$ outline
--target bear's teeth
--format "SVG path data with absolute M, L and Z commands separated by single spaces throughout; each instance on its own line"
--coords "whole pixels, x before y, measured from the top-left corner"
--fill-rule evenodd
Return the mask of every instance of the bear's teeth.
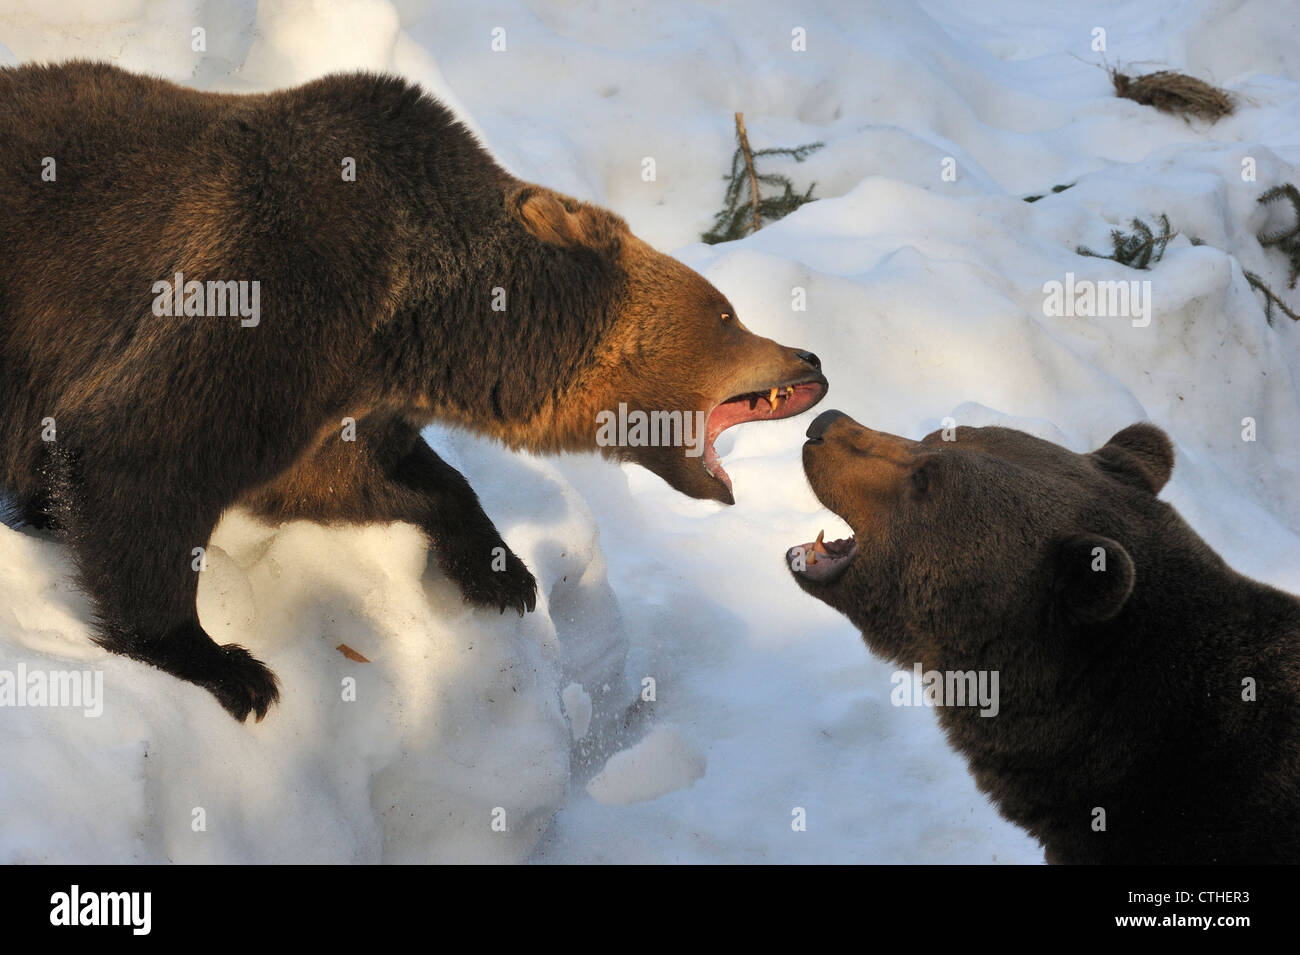
M 768 399 L 770 405 L 773 410 L 776 410 L 779 390 L 779 387 L 772 387 Z
M 819 532 L 813 544 L 813 549 L 815 553 L 828 556 L 831 556 L 829 551 L 824 544 L 824 529 Z

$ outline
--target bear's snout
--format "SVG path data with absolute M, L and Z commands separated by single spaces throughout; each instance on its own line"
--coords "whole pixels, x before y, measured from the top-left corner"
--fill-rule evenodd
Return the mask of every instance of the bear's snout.
M 795 356 L 817 370 L 821 371 L 821 364 L 820 360 L 816 354 L 802 350 L 795 350 Z
M 824 412 L 817 416 L 806 431 L 806 437 L 811 441 L 820 441 L 827 430 L 837 419 L 849 417 L 844 413 L 833 409 Z

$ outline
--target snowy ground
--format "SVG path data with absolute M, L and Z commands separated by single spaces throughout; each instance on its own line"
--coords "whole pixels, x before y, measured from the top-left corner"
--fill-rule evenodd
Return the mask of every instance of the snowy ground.
M 1300 592 L 1300 328 L 1283 316 L 1271 328 L 1241 271 L 1254 271 L 1296 307 L 1282 254 L 1260 248 L 1255 233 L 1284 224 L 1287 210 L 1255 203 L 1265 187 L 1300 180 L 1300 12 L 1287 0 L 1175 0 L 1166 4 L 1092 3 L 1084 14 L 1029 0 L 832 3 L 657 4 L 296 0 L 230 3 L 138 0 L 0 0 L 0 61 L 96 56 L 210 89 L 267 89 L 347 67 L 397 70 L 452 102 L 515 173 L 614 208 L 646 239 L 708 275 L 754 330 L 823 356 L 835 406 L 876 427 L 918 437 L 950 415 L 963 424 L 1011 423 L 1083 451 L 1144 417 L 1171 431 L 1180 459 L 1166 497 L 1241 571 Z M 587 458 L 527 459 L 463 435 L 434 432 L 435 445 L 469 476 L 507 539 L 539 576 L 542 603 L 527 619 L 466 612 L 409 527 L 271 529 L 233 513 L 221 525 L 200 589 L 200 616 L 214 636 L 245 642 L 282 677 L 285 701 L 262 725 L 235 725 L 204 692 L 91 646 L 86 602 L 68 585 L 66 554 L 50 540 L 0 527 L 0 668 L 102 669 L 104 715 L 52 709 L 0 710 L 0 861 L 709 861 L 1041 862 L 1041 851 L 988 805 L 937 731 L 933 712 L 889 705 L 891 668 L 869 657 L 852 627 L 786 579 L 784 548 L 842 525 L 816 505 L 798 465 L 805 418 L 730 432 L 720 443 L 740 503 L 731 510 L 679 497 L 648 473 Z M 720 202 L 737 109 L 757 146 L 825 142 L 805 164 L 779 167 L 824 198 L 737 244 L 698 244 Z M 1115 98 L 1091 42 L 1101 26 L 1109 63 L 1185 70 L 1231 89 L 1239 112 L 1209 128 Z M 1150 280 L 1151 322 L 1045 315 L 1044 283 L 1077 278 Z M 1149 273 L 1074 254 L 1078 244 L 1106 250 L 1109 229 L 1165 213 L 1180 235 Z M 1077 186 L 1029 205 L 1021 198 L 1073 181 Z M 193 28 L 206 29 L 206 54 L 190 49 Z M 806 289 L 807 311 L 791 310 L 793 287 Z M 355 663 L 334 649 L 343 642 L 372 661 Z M 642 180 L 642 158 L 655 158 L 656 181 Z M 806 30 L 807 51 L 790 49 L 796 27 Z M 356 702 L 341 700 L 344 679 L 356 680 Z M 1246 417 L 1256 421 L 1257 441 L 1241 440 Z M 505 29 L 506 51 L 491 50 L 495 27 Z

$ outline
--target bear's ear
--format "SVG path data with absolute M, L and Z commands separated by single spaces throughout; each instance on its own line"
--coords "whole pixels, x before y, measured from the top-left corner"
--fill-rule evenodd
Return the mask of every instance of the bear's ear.
M 1092 457 L 1105 472 L 1122 481 L 1158 493 L 1169 480 L 1174 464 L 1174 449 L 1165 432 L 1150 423 L 1136 423 L 1118 432 L 1104 446 L 1093 453 Z
M 620 230 L 626 228 L 621 219 L 607 211 L 540 187 L 528 185 L 518 188 L 507 200 L 508 207 L 530 233 L 543 242 L 570 247 L 584 246 L 599 250 L 610 247 L 615 241 Z
M 1058 541 L 1055 550 L 1055 594 L 1057 602 L 1073 620 L 1097 624 L 1113 618 L 1123 607 L 1132 592 L 1135 581 L 1135 566 L 1129 554 L 1119 542 L 1103 536 L 1090 534 L 1075 534 Z

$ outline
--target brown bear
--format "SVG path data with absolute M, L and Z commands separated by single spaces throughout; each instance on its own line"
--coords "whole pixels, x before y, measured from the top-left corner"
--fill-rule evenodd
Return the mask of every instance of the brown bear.
M 535 606 L 536 581 L 503 542 L 470 486 L 419 437 L 422 426 L 442 420 L 536 452 L 594 451 L 644 465 L 687 495 L 732 503 L 731 487 L 712 444 L 720 430 L 741 422 L 790 416 L 815 405 L 827 388 L 817 357 L 748 332 L 725 297 L 701 276 L 637 239 L 617 215 L 514 178 L 434 99 L 397 77 L 363 74 L 330 76 L 293 89 L 260 95 L 207 94 L 101 63 L 0 68 L 0 480 L 28 522 L 64 534 L 98 615 L 97 642 L 209 689 L 235 718 L 262 717 L 279 694 L 273 674 L 240 646 L 217 646 L 202 629 L 194 607 L 201 550 L 224 509 L 241 504 L 270 521 L 412 522 L 426 531 L 440 567 L 474 605 L 525 610 Z M 656 416 L 650 428 L 602 430 L 601 417 Z
M 868 429 L 836 410 L 814 420 L 802 452 L 806 475 L 817 498 L 851 526 L 852 538 L 791 547 L 786 561 L 799 587 L 850 618 L 874 653 L 927 677 L 945 734 L 1004 816 L 1041 841 L 1052 863 L 1300 863 L 1300 599 L 1235 573 L 1157 494 L 1170 477 L 1175 458 L 1169 438 L 1152 424 L 1132 424 L 1091 454 L 1078 454 L 1018 431 L 1000 427 L 958 428 L 914 441 Z M 995 705 L 942 693 L 982 674 L 997 674 Z

